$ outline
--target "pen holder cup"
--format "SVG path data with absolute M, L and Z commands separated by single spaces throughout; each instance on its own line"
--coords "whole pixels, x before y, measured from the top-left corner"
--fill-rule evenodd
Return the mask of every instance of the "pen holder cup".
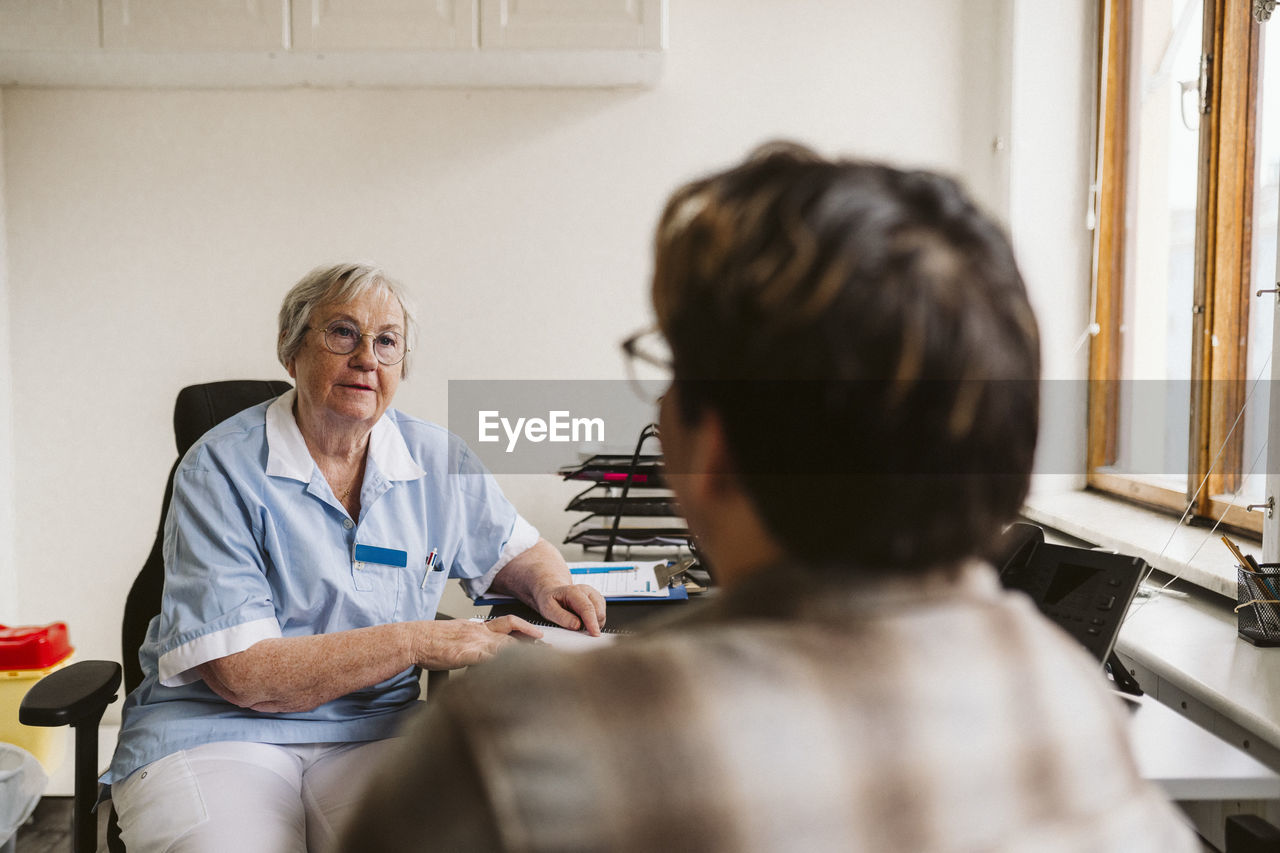
M 1280 646 L 1280 563 L 1263 563 L 1257 572 L 1239 566 L 1237 572 L 1237 604 L 1236 608 L 1238 632 L 1242 638 L 1257 646 Z

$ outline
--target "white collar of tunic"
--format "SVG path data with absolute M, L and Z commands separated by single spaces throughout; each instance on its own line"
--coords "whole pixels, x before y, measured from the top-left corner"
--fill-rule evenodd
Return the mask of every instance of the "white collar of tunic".
M 310 483 L 316 464 L 309 452 L 293 412 L 296 389 L 291 389 L 271 403 L 266 412 L 266 431 L 268 454 L 266 473 L 270 476 L 285 477 Z M 412 457 L 402 435 L 386 412 L 373 427 L 369 437 L 368 458 L 389 481 L 419 479 L 426 473 Z

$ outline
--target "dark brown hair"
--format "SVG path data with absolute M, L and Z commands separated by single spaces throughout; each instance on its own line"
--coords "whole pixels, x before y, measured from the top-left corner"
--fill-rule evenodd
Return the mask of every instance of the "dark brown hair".
M 672 348 L 680 418 L 697 421 L 708 408 L 718 414 L 744 487 L 773 535 L 794 555 L 813 564 L 836 563 L 903 570 L 952 563 L 983 550 L 1004 524 L 1015 517 L 1028 488 L 1038 425 L 1039 342 L 1036 324 L 1006 235 L 953 181 L 935 174 L 860 162 L 827 160 L 800 146 L 776 142 L 732 169 L 686 184 L 667 203 L 656 232 L 653 298 L 660 326 Z

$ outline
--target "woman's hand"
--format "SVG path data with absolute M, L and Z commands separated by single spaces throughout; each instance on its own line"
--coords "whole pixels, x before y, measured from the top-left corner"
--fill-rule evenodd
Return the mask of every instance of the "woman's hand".
M 605 622 L 605 601 L 602 595 L 592 587 L 573 584 L 569 569 L 562 556 L 545 539 L 540 539 L 537 543 L 508 562 L 493 579 L 490 589 L 495 592 L 512 594 L 550 621 L 569 630 L 584 630 L 593 636 L 599 635 Z
M 541 638 L 542 632 L 525 620 L 515 616 L 507 615 L 483 623 L 459 619 L 412 623 L 415 630 L 413 656 L 417 665 L 428 670 L 454 669 L 481 663 L 491 658 L 503 648 L 524 640 L 529 641 Z
M 542 588 L 535 591 L 535 607 L 542 616 L 558 625 L 571 630 L 584 630 L 592 636 L 598 636 L 605 621 L 605 604 L 603 596 L 592 587 L 570 583 Z

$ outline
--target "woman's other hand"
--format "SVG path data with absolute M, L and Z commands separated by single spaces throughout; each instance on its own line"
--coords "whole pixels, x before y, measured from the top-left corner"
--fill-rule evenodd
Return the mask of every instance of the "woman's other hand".
M 540 539 L 536 544 L 515 557 L 497 573 L 490 587 L 493 592 L 511 594 L 535 610 L 548 621 L 571 630 L 584 630 L 593 636 L 599 635 L 605 622 L 606 605 L 603 596 L 591 586 L 573 584 L 569 568 L 557 550 L 544 539 Z
M 535 598 L 536 609 L 544 618 L 570 630 L 584 630 L 592 636 L 599 636 L 605 621 L 605 602 L 600 592 L 589 586 L 570 583 L 542 589 L 537 592 Z

